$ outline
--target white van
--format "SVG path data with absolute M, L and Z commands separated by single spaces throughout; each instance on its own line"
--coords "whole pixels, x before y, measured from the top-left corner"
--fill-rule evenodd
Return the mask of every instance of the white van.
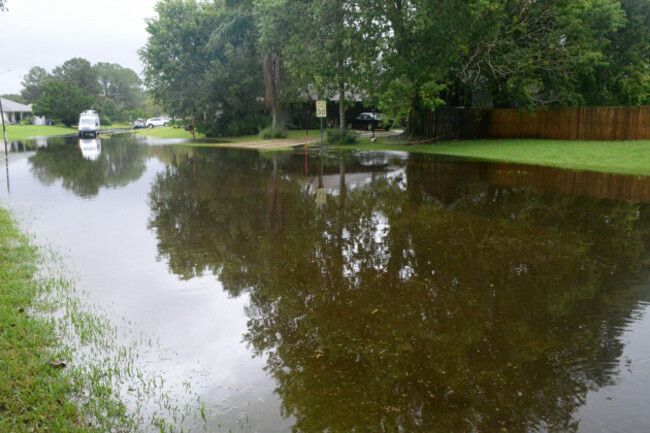
M 93 110 L 86 110 L 80 114 L 78 126 L 79 137 L 83 137 L 87 135 L 91 135 L 96 138 L 100 132 L 100 122 L 98 114 Z

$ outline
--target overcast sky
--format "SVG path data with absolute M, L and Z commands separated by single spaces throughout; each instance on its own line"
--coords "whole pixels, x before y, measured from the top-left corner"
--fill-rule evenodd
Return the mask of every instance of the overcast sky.
M 145 18 L 155 17 L 154 7 L 158 0 L 6 0 L 8 10 L 0 13 L 0 94 L 19 93 L 22 87 L 20 83 L 31 67 L 40 66 L 51 72 L 53 68 L 74 57 L 85 58 L 93 64 L 100 62 L 117 63 L 140 74 L 142 67 L 137 52 L 146 42 L 147 38 Z

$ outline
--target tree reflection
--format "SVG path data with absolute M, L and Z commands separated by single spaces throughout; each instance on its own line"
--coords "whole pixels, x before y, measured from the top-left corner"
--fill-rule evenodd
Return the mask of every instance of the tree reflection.
M 148 156 L 148 147 L 136 145 L 126 137 L 114 136 L 115 137 L 97 139 L 97 154 L 90 159 L 85 158 L 78 144 L 78 139 L 71 140 L 51 139 L 46 147 L 39 147 L 34 155 L 29 158 L 33 173 L 41 182 L 48 185 L 60 179 L 63 187 L 82 197 L 91 197 L 97 195 L 101 187 L 115 188 L 124 186 L 140 178 L 145 170 L 145 162 Z
M 455 432 L 533 431 L 574 431 L 578 427 L 571 414 L 584 403 L 587 391 L 613 383 L 623 346 L 621 334 L 640 300 L 648 298 L 647 288 L 639 282 L 647 269 L 646 208 L 636 204 L 532 192 L 474 182 L 450 203 L 436 195 L 437 187 L 427 184 L 427 160 L 415 159 L 404 171 L 382 176 L 379 167 L 369 181 L 350 188 L 343 171 L 362 171 L 358 161 L 325 160 L 325 174 L 343 173 L 324 206 L 317 206 L 314 193 L 293 157 L 250 153 L 198 151 L 176 158 L 156 180 L 150 194 L 152 214 L 149 224 L 158 237 L 160 254 L 172 271 L 186 279 L 207 272 L 217 275 L 230 295 L 250 294 L 247 340 L 256 353 L 268 355 L 267 369 L 275 379 L 285 415 L 295 417 L 294 432 L 396 431 Z

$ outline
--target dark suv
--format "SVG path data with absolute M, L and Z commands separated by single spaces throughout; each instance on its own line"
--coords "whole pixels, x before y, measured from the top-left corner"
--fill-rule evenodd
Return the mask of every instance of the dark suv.
M 365 112 L 356 117 L 351 123 L 352 129 L 362 129 L 370 131 L 377 129 L 384 129 L 387 131 L 391 128 L 392 124 L 392 120 L 386 119 L 382 113 L 377 113 Z

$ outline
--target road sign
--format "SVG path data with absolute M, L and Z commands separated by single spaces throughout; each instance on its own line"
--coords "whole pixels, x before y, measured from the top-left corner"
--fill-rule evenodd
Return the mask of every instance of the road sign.
M 326 101 L 322 100 L 318 100 L 317 102 L 316 100 L 316 116 L 320 118 L 326 118 L 327 116 Z

